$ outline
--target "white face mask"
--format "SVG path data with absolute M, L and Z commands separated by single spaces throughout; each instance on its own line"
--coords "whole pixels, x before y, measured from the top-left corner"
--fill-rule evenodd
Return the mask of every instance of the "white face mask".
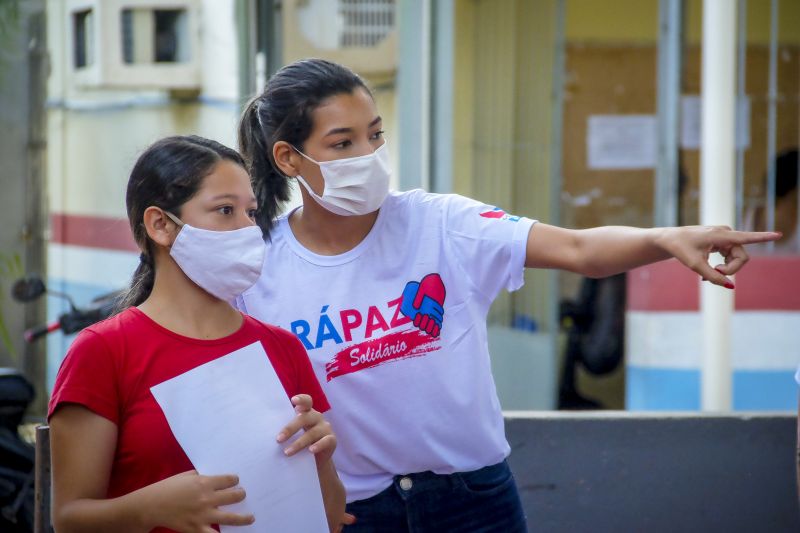
M 227 302 L 232 302 L 235 298 L 255 284 L 262 272 L 266 249 L 261 229 L 257 226 L 251 226 L 231 231 L 214 231 L 197 228 L 184 223 L 171 213 L 165 212 L 181 229 L 171 247 L 170 254 L 187 277 L 200 287 L 212 295 Z
M 297 152 L 307 159 L 319 165 L 325 185 L 322 196 L 317 195 L 302 176 L 298 175 L 297 178 L 307 191 L 322 207 L 335 214 L 346 216 L 370 214 L 380 208 L 389 191 L 389 181 L 391 174 L 388 152 L 385 142 L 372 153 L 363 156 L 322 162 L 318 162 L 294 148 Z

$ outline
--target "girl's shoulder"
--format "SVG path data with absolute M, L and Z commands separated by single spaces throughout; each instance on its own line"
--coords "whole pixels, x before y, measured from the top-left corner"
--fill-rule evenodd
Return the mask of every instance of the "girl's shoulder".
M 87 327 L 79 333 L 78 338 L 83 337 L 95 337 L 107 340 L 111 340 L 116 339 L 130 330 L 140 328 L 144 325 L 140 311 L 134 307 L 130 307 Z
M 301 342 L 294 334 L 278 326 L 261 321 L 247 314 L 243 314 L 244 318 L 247 323 L 248 328 L 252 328 L 257 331 L 259 338 L 269 346 L 266 347 L 273 347 L 278 348 L 282 351 L 286 350 L 291 351 L 301 350 L 305 352 Z
M 146 322 L 142 314 L 138 309 L 131 307 L 85 328 L 79 332 L 67 351 L 62 366 L 79 361 L 92 365 L 96 365 L 100 362 L 109 368 L 121 366 L 121 361 L 129 351 L 128 349 L 132 343 L 150 338 Z

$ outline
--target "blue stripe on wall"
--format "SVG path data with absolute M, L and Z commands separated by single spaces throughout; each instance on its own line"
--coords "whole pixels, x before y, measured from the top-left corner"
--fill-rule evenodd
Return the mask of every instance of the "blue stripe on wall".
M 691 411 L 700 409 L 700 370 L 652 368 L 628 366 L 626 377 L 626 404 L 628 410 L 641 411 Z M 794 379 L 794 371 L 740 370 L 733 373 L 733 409 L 737 411 L 793 411 L 797 409 L 798 387 Z
M 700 389 L 699 372 L 695 370 L 667 369 L 627 366 L 626 371 L 626 406 L 628 410 L 642 410 L 687 411 L 698 410 L 700 406 Z
M 794 377 L 795 371 L 739 371 L 734 373 L 733 383 L 734 391 L 733 405 L 734 410 L 749 411 L 797 410 L 798 402 L 798 387 Z

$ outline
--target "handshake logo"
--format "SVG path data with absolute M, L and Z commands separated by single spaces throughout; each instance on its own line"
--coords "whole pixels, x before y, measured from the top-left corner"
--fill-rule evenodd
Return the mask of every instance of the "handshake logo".
M 425 332 L 432 337 L 438 337 L 441 331 L 444 315 L 444 305 L 446 290 L 441 278 L 438 273 L 432 273 L 425 276 L 418 282 L 412 281 L 407 283 L 402 294 L 401 313 L 410 319 L 416 327 Z

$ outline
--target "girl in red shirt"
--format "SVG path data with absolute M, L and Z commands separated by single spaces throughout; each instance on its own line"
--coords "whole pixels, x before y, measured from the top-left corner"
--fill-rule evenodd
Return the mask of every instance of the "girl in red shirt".
M 329 408 L 301 344 L 292 334 L 239 313 L 227 303 L 257 279 L 264 251 L 242 253 L 241 243 L 256 243 L 263 238 L 253 219 L 257 203 L 241 158 L 235 151 L 209 140 L 193 136 L 167 138 L 151 146 L 138 160 L 129 179 L 126 202 L 132 232 L 143 253 L 122 312 L 83 331 L 73 343 L 57 377 L 49 408 L 52 444 L 53 516 L 58 532 L 214 531 L 214 525 L 249 525 L 256 517 L 228 512 L 222 507 L 245 500 L 236 473 L 208 477 L 197 473 L 175 438 L 150 388 L 206 363 L 260 341 L 297 414 L 275 438 L 282 444 L 303 428 L 304 434 L 285 449 L 288 456 L 308 448 L 315 456 L 330 530 L 339 530 L 344 520 L 344 491 L 331 459 L 337 440 L 321 413 Z

